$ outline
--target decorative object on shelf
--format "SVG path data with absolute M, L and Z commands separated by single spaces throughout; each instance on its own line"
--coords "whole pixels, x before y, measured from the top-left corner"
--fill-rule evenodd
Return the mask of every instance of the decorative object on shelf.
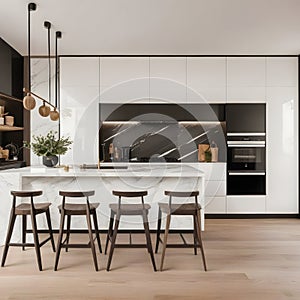
M 1 161 L 8 160 L 9 158 L 9 150 L 7 149 L 3 149 L 0 145 L 0 155 Z
M 0 106 L 0 125 L 4 125 L 4 116 L 8 114 L 9 113 L 4 113 L 5 109 L 4 110 L 4 106 Z
M 8 158 L 14 160 L 18 160 L 19 148 L 18 146 L 13 143 L 9 143 L 11 144 L 8 144 L 4 147 L 8 152 L 9 153 Z
M 39 99 L 44 103 L 39 108 L 39 112 L 41 116 L 46 117 L 50 115 L 50 120 L 57 121 L 59 118 L 59 114 L 57 110 L 57 103 L 55 106 L 51 104 L 50 97 L 49 102 L 31 91 L 31 65 L 30 40 L 30 36 L 31 32 L 30 27 L 31 24 L 30 19 L 31 12 L 36 10 L 36 3 L 29 3 L 28 6 L 28 44 L 28 89 L 24 87 L 23 91 L 27 94 L 23 99 L 23 105 L 25 109 L 30 110 L 34 109 L 36 105 L 36 101 L 33 96 Z M 44 25 L 48 30 L 48 56 L 50 62 L 50 33 L 51 23 L 45 20 Z M 50 69 L 50 64 L 49 67 L 49 83 L 50 81 L 50 74 L 51 76 Z M 50 93 L 51 87 L 49 84 L 49 98 L 51 95 Z M 50 105 L 53 109 L 53 111 L 50 111 Z
M 217 144 L 213 141 L 212 141 L 210 149 L 211 153 L 211 162 L 218 162 L 218 149 Z
M 9 126 L 13 126 L 14 124 L 14 117 L 12 116 L 5 116 L 5 125 Z
M 43 164 L 48 167 L 54 167 L 58 163 L 58 159 L 57 155 L 63 155 L 70 149 L 69 146 L 73 143 L 69 137 L 65 138 L 64 137 L 56 138 L 57 132 L 51 131 L 45 136 L 41 135 L 37 136 L 33 136 L 33 142 L 24 142 L 24 147 L 32 149 L 33 153 L 39 156 L 43 156 Z M 56 156 L 56 158 L 53 157 Z

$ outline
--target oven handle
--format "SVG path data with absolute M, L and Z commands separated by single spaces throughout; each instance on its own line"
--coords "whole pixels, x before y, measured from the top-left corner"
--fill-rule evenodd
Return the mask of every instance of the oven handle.
M 233 144 L 235 145 L 228 144 L 228 147 L 231 148 L 237 147 L 244 148 L 265 148 L 265 145 L 257 145 L 241 144 Z
M 238 174 L 238 176 L 243 175 L 241 176 L 246 175 L 252 175 L 250 176 L 254 175 L 253 176 L 261 175 L 263 176 L 267 174 L 264 172 L 229 172 L 228 174 L 233 176 L 237 176 Z
M 228 148 L 229 147 L 265 147 L 265 141 L 250 141 L 252 142 L 246 141 L 227 141 Z

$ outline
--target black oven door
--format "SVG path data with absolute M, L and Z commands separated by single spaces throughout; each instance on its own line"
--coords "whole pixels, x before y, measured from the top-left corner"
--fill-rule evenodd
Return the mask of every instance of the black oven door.
M 254 171 L 265 171 L 265 147 L 260 145 L 232 145 L 228 144 L 227 155 L 228 170 L 232 171 L 234 170 L 245 171 L 249 170 Z

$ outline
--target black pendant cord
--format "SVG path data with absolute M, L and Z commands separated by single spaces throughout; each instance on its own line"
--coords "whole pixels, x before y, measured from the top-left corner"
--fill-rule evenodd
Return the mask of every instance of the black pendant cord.
M 30 92 L 31 90 L 31 46 L 31 23 L 30 12 L 36 10 L 36 4 L 34 3 L 29 3 L 28 6 L 28 88 Z
M 60 102 L 58 98 L 58 39 L 61 38 L 62 38 L 62 34 L 60 31 L 56 31 L 55 48 L 55 105 L 58 109 L 60 112 Z M 60 140 L 61 134 L 60 121 L 60 117 L 59 119 L 58 130 L 58 137 Z M 59 157 L 59 166 L 60 164 L 60 155 Z
M 30 46 L 30 3 L 28 6 L 28 88 L 30 92 L 31 90 L 31 62 L 30 49 L 31 51 Z
M 47 28 L 48 32 L 48 87 L 49 99 L 48 99 L 51 104 L 51 60 L 50 56 L 51 54 L 51 35 L 50 31 L 51 29 L 51 23 L 46 21 L 45 23 L 44 21 L 44 26 Z
M 59 31 L 56 32 L 55 49 L 55 105 L 58 109 L 59 111 L 60 107 L 58 105 L 58 39 L 62 37 L 62 33 Z
M 58 61 L 57 54 L 58 50 L 57 43 L 58 45 L 57 40 L 57 33 L 56 31 L 55 47 L 55 105 L 57 108 L 58 98 L 58 73 L 57 75 L 58 71 Z

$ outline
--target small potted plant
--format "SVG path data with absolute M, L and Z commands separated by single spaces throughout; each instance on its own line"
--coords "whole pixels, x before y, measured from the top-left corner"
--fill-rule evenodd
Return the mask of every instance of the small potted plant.
M 51 131 L 45 136 L 41 135 L 37 136 L 33 135 L 33 142 L 28 142 L 24 141 L 24 147 L 32 149 L 33 153 L 39 156 L 43 156 L 43 164 L 48 167 L 54 167 L 58 162 L 58 156 L 56 155 L 61 155 L 65 154 L 70 147 L 69 146 L 73 143 L 68 136 L 67 138 L 64 137 L 58 138 L 56 137 L 57 133 L 56 131 Z

